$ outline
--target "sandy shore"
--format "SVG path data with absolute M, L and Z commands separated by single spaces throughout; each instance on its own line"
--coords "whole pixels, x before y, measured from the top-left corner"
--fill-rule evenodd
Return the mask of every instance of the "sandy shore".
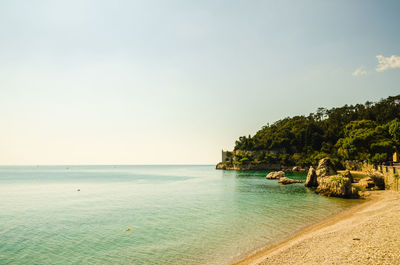
M 250 264 L 400 264 L 400 193 L 391 191 L 377 191 L 371 193 L 370 199 L 366 202 L 354 207 L 319 224 L 315 225 L 277 245 L 266 249 L 238 263 L 239 265 Z

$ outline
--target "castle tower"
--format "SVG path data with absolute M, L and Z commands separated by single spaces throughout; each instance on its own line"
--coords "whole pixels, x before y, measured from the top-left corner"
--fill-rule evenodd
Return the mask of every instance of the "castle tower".
M 221 162 L 226 162 L 227 158 L 227 153 L 226 155 L 227 152 L 222 149 L 222 158 Z

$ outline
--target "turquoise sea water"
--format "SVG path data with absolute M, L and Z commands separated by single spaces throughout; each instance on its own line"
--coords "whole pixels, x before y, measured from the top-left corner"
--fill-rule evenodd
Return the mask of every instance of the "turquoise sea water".
M 1 166 L 0 171 L 0 264 L 230 264 L 243 258 L 269 244 L 275 243 L 307 226 L 317 222 L 358 202 L 353 200 L 328 198 L 317 195 L 300 184 L 283 186 L 272 180 L 265 180 L 266 172 L 240 172 L 215 170 L 213 166 L 37 166 L 11 167 Z M 305 174 L 295 174 L 292 178 L 305 179 Z

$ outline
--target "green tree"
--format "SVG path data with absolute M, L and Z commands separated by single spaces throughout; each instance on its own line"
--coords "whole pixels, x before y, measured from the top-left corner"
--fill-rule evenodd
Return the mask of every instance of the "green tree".
M 389 132 L 392 137 L 392 139 L 394 143 L 396 152 L 400 151 L 399 150 L 400 142 L 400 123 L 397 118 L 396 120 L 391 121 L 389 125 Z
M 350 105 L 331 109 L 319 108 L 315 113 L 311 113 L 307 116 L 300 116 L 288 117 L 262 127 L 254 136 L 242 136 L 235 142 L 235 150 L 257 151 L 260 156 L 254 157 L 259 161 L 266 162 L 274 160 L 288 165 L 292 163 L 304 165 L 315 164 L 318 158 L 328 155 L 335 161 L 350 159 L 367 160 L 377 162 L 389 159 L 394 146 L 400 152 L 400 95 L 392 97 L 388 97 L 377 102 L 368 102 L 364 104 Z M 268 157 L 268 153 L 280 154 L 275 158 Z
M 378 126 L 376 122 L 369 120 L 357 120 L 349 123 L 344 129 L 344 138 L 339 139 L 336 145 L 338 148 L 338 155 L 345 159 L 368 160 L 374 163 L 386 161 L 392 150 L 392 145 L 388 131 L 388 125 Z

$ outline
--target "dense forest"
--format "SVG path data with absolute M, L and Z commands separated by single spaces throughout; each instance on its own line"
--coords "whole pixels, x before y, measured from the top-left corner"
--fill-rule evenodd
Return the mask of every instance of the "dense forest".
M 329 109 L 321 108 L 307 116 L 298 116 L 285 118 L 270 125 L 266 125 L 253 136 L 242 136 L 236 141 L 234 154 L 228 159 L 228 163 L 241 164 L 277 163 L 283 165 L 298 165 L 307 166 L 316 164 L 318 160 L 324 157 L 329 157 L 336 163 L 347 160 L 365 160 L 371 163 L 379 163 L 391 160 L 393 152 L 399 148 L 400 140 L 400 95 L 373 102 L 368 102 L 364 104 L 346 105 L 342 107 Z

